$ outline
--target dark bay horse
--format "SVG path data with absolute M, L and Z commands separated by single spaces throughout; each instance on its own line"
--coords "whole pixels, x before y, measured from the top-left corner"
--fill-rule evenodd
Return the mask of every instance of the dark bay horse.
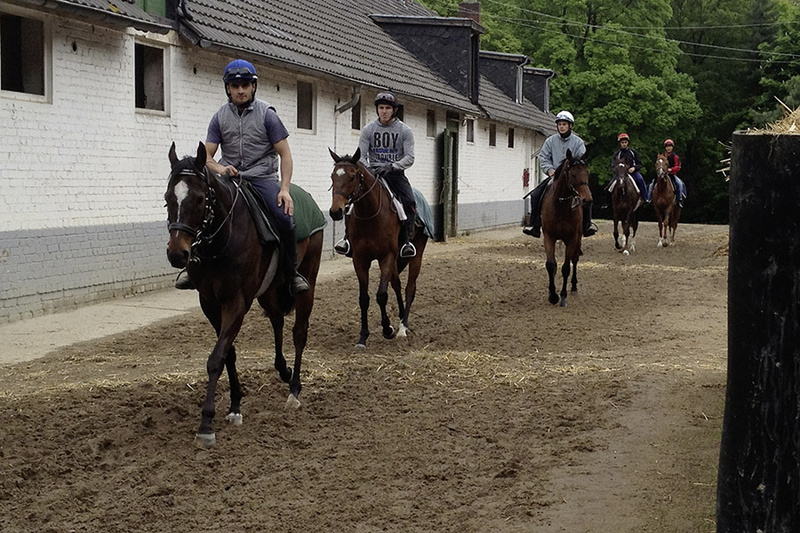
M 215 175 L 206 169 L 206 148 L 199 142 L 196 157 L 177 158 L 174 142 L 169 152 L 171 171 L 165 196 L 168 218 L 169 240 L 166 253 L 172 266 L 186 269 L 199 294 L 201 308 L 217 334 L 217 341 L 207 361 L 208 382 L 196 443 L 204 447 L 212 447 L 216 441 L 212 426 L 215 409 L 214 397 L 216 386 L 224 367 L 230 383 L 230 410 L 225 419 L 236 426 L 242 423 L 240 408 L 242 392 L 236 368 L 236 353 L 234 341 L 253 300 L 257 299 L 274 329 L 275 367 L 283 381 L 289 384 L 290 392 L 286 407 L 299 407 L 301 358 L 307 341 L 309 318 L 313 305 L 316 278 L 319 270 L 324 233 L 318 230 L 298 244 L 298 270 L 309 282 L 312 289 L 293 298 L 287 291 L 282 269 L 278 267 L 280 250 L 276 241 L 263 246 L 241 190 L 241 181 Z M 293 307 L 296 311 L 293 339 L 295 348 L 294 370 L 288 366 L 282 352 L 284 317 Z
M 581 158 L 574 158 L 569 149 L 566 158 L 558 167 L 553 180 L 542 201 L 542 234 L 546 256 L 546 267 L 549 277 L 549 302 L 554 305 L 560 301 L 555 289 L 554 278 L 557 264 L 555 257 L 556 241 L 561 240 L 565 246 L 565 260 L 562 266 L 563 283 L 560 300 L 561 307 L 566 307 L 567 289 L 567 282 L 570 275 L 570 263 L 572 267 L 571 292 L 577 292 L 577 263 L 582 254 L 581 243 L 583 232 L 583 206 L 592 203 L 592 196 L 589 187 L 589 167 Z
M 666 154 L 658 154 L 656 161 L 656 180 L 653 188 L 652 199 L 653 206 L 657 217 L 659 229 L 659 236 L 658 247 L 664 247 L 675 243 L 675 233 L 681 213 L 681 208 L 677 201 L 674 186 L 669 174 L 669 166 Z
M 638 227 L 637 211 L 641 204 L 641 197 L 635 186 L 635 182 L 629 173 L 629 163 L 616 157 L 612 162 L 613 170 L 613 177 L 610 185 L 614 227 L 613 232 L 616 249 L 626 255 L 635 251 L 635 237 Z M 619 236 L 619 225 L 621 221 L 624 241 L 620 245 Z
M 380 277 L 376 298 L 381 314 L 382 335 L 387 339 L 406 336 L 410 309 L 415 297 L 418 276 L 421 269 L 423 253 L 429 237 L 417 226 L 412 241 L 417 251 L 416 256 L 406 259 L 399 257 L 399 232 L 404 231 L 389 193 L 360 161 L 360 149 L 352 156 L 340 156 L 329 150 L 335 164 L 331 175 L 332 183 L 332 204 L 329 212 L 332 220 L 341 220 L 346 210 L 353 207 L 347 218 L 347 234 L 351 244 L 353 266 L 358 279 L 361 317 L 361 328 L 357 348 L 365 348 L 369 334 L 367 314 L 370 302 L 369 289 L 369 271 L 373 260 L 378 261 Z M 399 310 L 400 324 L 397 331 L 391 324 L 386 310 L 389 283 L 394 290 Z M 409 269 L 404 302 L 399 274 L 407 265 Z

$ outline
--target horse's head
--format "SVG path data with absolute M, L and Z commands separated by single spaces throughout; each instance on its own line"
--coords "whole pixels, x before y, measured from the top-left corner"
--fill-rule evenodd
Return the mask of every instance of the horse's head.
M 177 158 L 175 144 L 173 141 L 169 153 L 171 168 L 165 198 L 168 216 L 169 240 L 167 250 L 168 258 L 173 267 L 184 268 L 189 261 L 191 248 L 213 219 L 213 193 L 205 167 L 206 151 L 203 142 L 199 143 L 196 157 L 187 156 L 182 159 Z
M 345 206 L 352 200 L 355 194 L 359 189 L 362 182 L 363 172 L 367 172 L 366 168 L 360 164 L 360 149 L 357 149 L 353 156 L 346 155 L 341 157 L 330 149 L 328 149 L 335 163 L 331 176 L 332 184 L 332 202 L 329 213 L 333 220 L 341 220 L 343 216 Z
M 656 173 L 658 179 L 667 179 L 669 172 L 669 166 L 667 156 L 664 154 L 658 154 L 655 165 Z
M 561 181 L 563 187 L 566 191 L 560 195 L 566 197 L 571 197 L 574 202 L 578 202 L 583 205 L 588 205 L 592 203 L 592 195 L 589 186 L 589 176 L 590 174 L 588 165 L 584 160 L 585 153 L 578 156 L 573 156 L 572 151 L 568 149 L 566 155 L 566 159 L 557 167 L 554 181 Z
M 623 158 L 615 157 L 612 162 L 612 171 L 613 175 L 612 180 L 618 183 L 618 185 L 623 186 L 628 182 L 627 178 L 629 175 L 629 170 L 630 166 L 631 166 L 627 160 Z

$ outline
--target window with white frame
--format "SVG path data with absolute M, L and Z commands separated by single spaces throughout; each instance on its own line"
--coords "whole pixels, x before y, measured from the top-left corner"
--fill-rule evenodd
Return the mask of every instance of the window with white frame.
M 135 105 L 137 109 L 143 109 L 159 111 L 167 111 L 166 107 L 165 56 L 165 52 L 163 48 L 151 46 L 141 43 L 135 43 Z
M 474 143 L 474 129 L 475 121 L 472 119 L 466 119 L 466 141 L 469 143 Z
M 46 79 L 46 29 L 43 21 L 6 13 L 0 13 L 0 89 L 6 91 L 45 96 L 47 86 Z
M 513 128 L 508 128 L 508 148 L 514 148 L 515 140 L 515 129 Z
M 494 147 L 496 146 L 496 137 L 497 131 L 496 124 L 493 123 L 489 125 L 489 146 Z

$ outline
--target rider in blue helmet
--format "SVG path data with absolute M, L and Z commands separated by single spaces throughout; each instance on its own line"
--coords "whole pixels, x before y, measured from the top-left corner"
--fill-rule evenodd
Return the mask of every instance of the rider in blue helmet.
M 241 59 L 237 59 L 230 62 L 225 69 L 223 76 L 223 81 L 225 85 L 225 91 L 231 101 L 231 94 L 229 88 L 229 84 L 239 82 L 244 82 L 248 81 L 253 85 L 252 98 L 254 98 L 257 88 L 258 77 L 255 67 L 248 61 Z
M 309 283 L 297 270 L 297 253 L 294 215 L 294 205 L 290 192 L 293 162 L 287 138 L 289 134 L 273 106 L 262 100 L 255 99 L 258 78 L 255 67 L 249 62 L 242 59 L 236 59 L 228 64 L 222 76 L 228 100 L 213 116 L 209 125 L 205 145 L 207 154 L 206 167 L 219 175 L 239 176 L 251 184 L 261 194 L 275 221 L 280 235 L 284 276 L 292 293 L 296 295 L 309 290 Z M 179 277 L 176 287 L 183 289 L 193 287 L 188 277 Z M 223 151 L 219 162 L 213 159 L 220 147 Z

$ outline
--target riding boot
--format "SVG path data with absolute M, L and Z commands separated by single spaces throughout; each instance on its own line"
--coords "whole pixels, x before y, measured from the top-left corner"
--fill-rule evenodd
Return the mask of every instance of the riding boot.
M 347 257 L 352 257 L 352 252 L 350 243 L 348 238 L 347 231 L 347 227 L 348 217 L 349 216 L 345 215 L 345 233 L 342 239 L 337 242 L 334 247 L 334 251 L 339 254 L 344 255 Z
M 174 285 L 176 289 L 183 290 L 188 290 L 197 288 L 194 285 L 185 269 L 179 273 Z
M 295 230 L 281 232 L 281 237 L 284 254 L 284 271 L 287 282 L 289 283 L 290 291 L 294 296 L 308 291 L 310 288 L 309 282 L 297 271 L 297 247 Z
M 404 233 L 404 242 L 400 250 L 400 257 L 405 258 L 411 258 L 417 255 L 416 249 L 411 241 L 413 237 L 415 226 L 415 214 L 412 207 L 407 210 L 407 218 L 404 223 L 405 227 L 405 232 L 402 228 L 400 233 Z
M 544 181 L 531 192 L 531 207 L 530 228 L 523 229 L 523 233 L 536 238 L 540 238 L 541 234 L 541 200 L 547 188 L 551 178 L 548 178 Z
M 594 235 L 597 231 L 597 226 L 593 223 L 592 218 L 592 205 L 590 204 L 583 207 L 583 224 L 584 228 L 583 237 L 590 237 Z

